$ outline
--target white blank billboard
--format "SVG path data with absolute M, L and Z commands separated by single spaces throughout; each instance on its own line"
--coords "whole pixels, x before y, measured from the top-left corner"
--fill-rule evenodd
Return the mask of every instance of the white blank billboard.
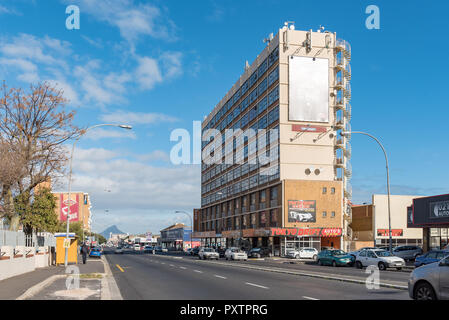
M 329 90 L 329 79 L 328 59 L 291 56 L 289 58 L 289 120 L 296 121 L 329 122 L 329 108 L 328 104 Z

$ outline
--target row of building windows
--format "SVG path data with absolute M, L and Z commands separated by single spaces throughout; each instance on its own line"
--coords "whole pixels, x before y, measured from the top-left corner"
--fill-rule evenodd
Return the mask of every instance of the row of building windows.
M 204 206 L 237 194 L 255 188 L 259 186 L 275 180 L 279 179 L 279 164 L 277 163 L 273 165 L 266 169 L 260 169 L 260 172 L 253 175 L 248 178 L 242 179 L 237 182 L 227 186 L 220 189 L 220 186 L 208 184 L 202 187 L 202 201 L 201 205 Z M 216 191 L 206 196 L 203 195 L 215 190 Z M 220 183 L 224 180 L 219 179 Z
M 223 231 L 234 230 L 251 229 L 269 227 L 279 227 L 277 209 L 273 209 L 271 210 L 263 211 L 256 213 L 247 214 L 226 218 L 214 220 L 209 221 L 201 223 L 201 231 L 215 231 L 220 234 Z
M 259 116 L 270 106 L 279 99 L 279 87 L 277 86 L 263 98 L 259 102 L 259 103 L 252 108 L 247 112 L 243 114 L 241 118 L 233 124 L 231 128 L 235 130 L 240 129 L 244 130 L 246 126 Z M 216 130 L 222 131 L 226 128 L 246 110 L 238 106 L 221 123 L 217 126 Z M 272 123 L 279 118 L 279 108 L 275 106 L 267 115 L 272 119 L 277 119 L 270 122 Z M 265 123 L 257 123 L 250 128 L 254 129 L 264 129 L 267 127 L 268 121 Z M 214 136 L 210 136 L 210 140 L 202 141 L 202 149 L 204 149 L 210 142 L 214 141 Z M 203 136 L 209 128 L 204 128 L 202 133 L 202 137 Z
M 214 128 L 223 116 L 238 102 L 240 98 L 244 96 L 247 91 L 255 84 L 274 63 L 278 60 L 279 54 L 278 48 L 275 48 L 270 54 L 253 73 L 249 78 L 223 106 L 209 122 L 205 127 L 205 129 Z M 268 87 L 277 80 L 278 76 L 278 70 L 276 67 L 276 70 L 270 73 L 267 79 L 267 83 L 264 84 L 265 88 Z M 255 89 L 249 96 L 253 95 L 252 100 L 259 89 L 260 88 Z M 249 104 L 242 108 L 244 109 L 252 102 L 244 102 Z M 263 85 L 260 89 L 263 90 Z

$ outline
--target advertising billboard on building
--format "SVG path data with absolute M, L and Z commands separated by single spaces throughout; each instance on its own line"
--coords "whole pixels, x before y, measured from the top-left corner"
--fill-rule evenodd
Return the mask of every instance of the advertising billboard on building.
M 60 193 L 60 200 L 59 198 L 60 208 L 60 221 L 66 221 L 68 213 L 69 205 L 70 203 L 70 215 L 69 219 L 71 222 L 75 222 L 80 220 L 79 217 L 79 195 L 77 194 L 75 198 L 75 200 L 71 200 L 69 201 L 68 199 L 64 200 L 64 195 Z
M 316 222 L 316 200 L 288 200 L 288 222 Z
M 289 121 L 329 122 L 329 72 L 328 59 L 307 57 L 289 56 Z
M 408 224 L 412 227 L 415 226 L 436 226 L 445 225 L 449 224 L 449 194 L 445 195 L 442 195 L 430 197 L 417 198 L 413 200 L 412 216 L 411 223 Z

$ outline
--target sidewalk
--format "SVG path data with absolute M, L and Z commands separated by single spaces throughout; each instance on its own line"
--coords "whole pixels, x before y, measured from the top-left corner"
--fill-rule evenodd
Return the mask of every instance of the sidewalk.
M 73 270 L 71 274 L 66 274 L 66 270 L 64 266 L 50 266 L 52 267 L 40 268 L 32 272 L 13 277 L 0 281 L 0 300 L 14 300 L 20 297 L 27 299 L 62 299 L 66 298 L 71 299 L 70 295 L 65 292 L 57 292 L 62 290 L 66 291 L 66 282 L 67 276 L 73 276 Z M 91 290 L 101 290 L 101 281 L 105 274 L 105 268 L 101 259 L 92 258 L 87 260 L 87 262 L 84 266 L 82 263 L 69 265 L 69 267 L 79 267 L 80 291 L 77 299 L 85 297 L 97 298 L 99 295 L 97 291 L 93 294 L 89 291 L 81 289 L 85 288 Z M 53 295 L 56 292 L 62 295 Z M 78 261 L 82 261 L 80 256 Z

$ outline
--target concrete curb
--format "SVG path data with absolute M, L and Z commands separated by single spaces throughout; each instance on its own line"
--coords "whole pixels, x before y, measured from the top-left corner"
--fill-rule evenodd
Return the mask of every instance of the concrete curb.
M 30 288 L 23 294 L 17 298 L 15 299 L 18 300 L 25 300 L 31 298 L 50 285 L 55 281 L 59 279 L 64 278 L 68 275 L 65 274 L 61 274 L 63 275 L 55 275 L 51 276 L 45 280 L 38 284 Z
M 102 278 L 101 283 L 102 290 L 101 291 L 101 300 L 123 300 L 123 298 L 121 294 L 119 289 L 110 269 L 109 264 L 106 259 L 104 255 L 103 256 L 102 254 L 101 259 L 104 265 L 105 272 L 106 276 Z

